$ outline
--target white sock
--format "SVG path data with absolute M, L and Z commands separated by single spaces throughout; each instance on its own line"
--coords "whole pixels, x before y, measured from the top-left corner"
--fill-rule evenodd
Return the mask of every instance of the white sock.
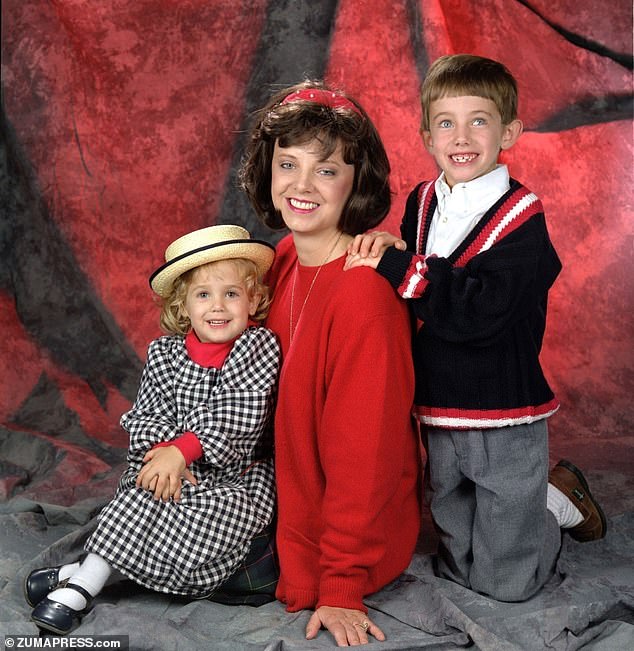
M 66 579 L 70 578 L 70 576 L 79 569 L 80 565 L 79 561 L 74 563 L 61 566 L 58 572 L 59 580 L 60 582 Z
M 79 567 L 69 578 L 68 582 L 79 586 L 85 589 L 91 596 L 95 596 L 100 592 L 110 575 L 112 570 L 108 563 L 101 557 L 93 553 L 89 553 Z M 48 595 L 49 599 L 62 603 L 76 610 L 81 610 L 85 608 L 87 604 L 84 596 L 71 588 L 61 588 L 52 592 Z
M 581 513 L 567 496 L 551 483 L 548 483 L 547 492 L 547 509 L 552 512 L 561 528 L 571 528 L 576 526 L 583 521 L 583 517 Z

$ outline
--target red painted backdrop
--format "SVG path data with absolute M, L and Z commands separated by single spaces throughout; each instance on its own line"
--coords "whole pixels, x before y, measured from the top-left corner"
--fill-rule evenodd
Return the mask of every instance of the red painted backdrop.
M 569 440 L 589 458 L 598 446 L 607 449 L 630 436 L 634 426 L 632 295 L 632 10 L 630 2 L 467 0 L 347 0 L 313 3 L 255 0 L 3 0 L 2 11 L 3 150 L 0 285 L 1 361 L 0 448 L 13 450 L 1 466 L 3 496 L 49 492 L 50 498 L 66 504 L 80 496 L 82 484 L 122 461 L 126 440 L 117 419 L 133 398 L 148 341 L 158 335 L 157 314 L 147 282 L 169 242 L 186 231 L 219 222 L 237 222 L 274 241 L 276 236 L 261 229 L 234 184 L 248 116 L 278 86 L 321 75 L 356 96 L 374 119 L 385 142 L 393 168 L 394 207 L 384 226 L 396 233 L 406 195 L 417 181 L 437 174 L 418 137 L 418 87 L 429 62 L 444 53 L 471 52 L 502 60 L 517 76 L 525 133 L 506 158 L 513 174 L 541 197 L 564 270 L 553 291 L 543 361 L 563 406 L 551 425 L 553 444 L 564 450 Z M 33 442 L 45 443 L 50 455 L 43 461 Z M 24 441 L 20 455 L 6 441 Z

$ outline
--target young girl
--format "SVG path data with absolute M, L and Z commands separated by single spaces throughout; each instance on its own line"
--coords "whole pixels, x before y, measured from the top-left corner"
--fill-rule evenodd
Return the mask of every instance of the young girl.
M 397 577 L 409 565 L 419 531 L 417 439 L 410 419 L 414 385 L 407 311 L 387 281 L 365 269 L 343 272 L 346 247 L 353 237 L 380 223 L 390 207 L 389 164 L 379 136 L 364 110 L 349 98 L 318 83 L 308 82 L 280 91 L 258 114 L 241 172 L 243 186 L 260 216 L 272 228 L 286 227 L 292 232 L 277 246 L 277 256 L 269 280 L 276 296 L 266 324 L 279 335 L 284 357 L 275 422 L 278 505 L 277 543 L 280 560 L 280 579 L 276 595 L 291 612 L 307 608 L 315 609 L 305 633 L 313 639 L 322 625 L 329 629 L 339 645 L 366 644 L 369 634 L 384 640 L 383 631 L 368 617 L 363 599 Z
M 190 233 L 173 242 L 165 252 L 166 263 L 149 278 L 152 289 L 162 298 L 161 326 L 170 334 L 151 342 L 138 394 L 132 409 L 120 421 L 130 437 L 127 465 L 113 500 L 100 513 L 97 527 L 84 546 L 88 556 L 80 563 L 33 571 L 24 582 L 27 601 L 33 606 L 32 619 L 40 628 L 64 635 L 76 627 L 114 569 L 138 583 L 156 591 L 199 598 L 211 595 L 239 568 L 249 552 L 252 540 L 272 523 L 275 496 L 269 434 L 280 352 L 274 333 L 264 328 L 249 326 L 249 320 L 260 321 L 266 316 L 269 304 L 268 290 L 260 281 L 274 259 L 273 246 L 253 239 L 239 226 L 215 226 Z M 275 589 L 276 569 L 269 553 L 269 567 L 260 578 L 263 589 Z

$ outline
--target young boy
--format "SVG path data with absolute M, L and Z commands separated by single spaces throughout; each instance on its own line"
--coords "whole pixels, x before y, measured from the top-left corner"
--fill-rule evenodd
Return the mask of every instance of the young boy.
M 504 65 L 481 57 L 461 54 L 441 57 L 431 67 L 421 89 L 423 142 L 442 172 L 436 181 L 420 183 L 409 196 L 401 229 L 402 241 L 385 232 L 358 236 L 349 248 L 348 268 L 358 265 L 372 266 L 408 300 L 421 323 L 414 345 L 417 384 L 415 406 L 428 453 L 427 497 L 440 538 L 437 570 L 440 576 L 502 601 L 522 601 L 536 593 L 552 575 L 561 544 L 561 527 L 578 541 L 596 540 L 605 536 L 606 521 L 581 472 L 569 462 L 561 460 L 548 476 L 548 447 L 546 419 L 560 407 L 544 377 L 538 357 L 544 334 L 548 291 L 562 267 L 550 241 L 540 199 L 510 176 L 505 165 L 498 164 L 499 153 L 512 147 L 523 130 L 517 115 L 517 85 Z

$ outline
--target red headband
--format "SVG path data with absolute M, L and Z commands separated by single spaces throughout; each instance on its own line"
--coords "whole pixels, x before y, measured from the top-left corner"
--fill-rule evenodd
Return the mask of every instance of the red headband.
M 345 97 L 334 92 L 321 89 L 308 88 L 293 92 L 288 95 L 282 100 L 281 104 L 291 103 L 297 101 L 305 101 L 312 102 L 332 108 L 342 108 L 351 110 L 363 117 L 357 106 L 351 101 Z

